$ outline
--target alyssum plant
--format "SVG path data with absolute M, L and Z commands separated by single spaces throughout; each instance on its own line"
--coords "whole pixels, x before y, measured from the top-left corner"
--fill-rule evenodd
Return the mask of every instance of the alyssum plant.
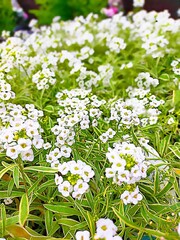
M 89 14 L 86 18 L 77 17 L 72 21 L 61 21 L 56 17 L 50 26 L 43 26 L 38 28 L 35 19 L 30 23 L 33 33 L 18 32 L 12 37 L 8 37 L 0 46 L 0 162 L 0 197 L 1 201 L 0 234 L 6 239 L 75 239 L 79 240 L 158 239 L 177 240 L 179 236 L 179 213 L 180 205 L 178 201 L 180 195 L 179 186 L 180 133 L 178 128 L 180 99 L 180 60 L 178 43 L 180 39 L 180 20 L 171 19 L 167 11 L 161 13 L 141 11 L 124 17 L 120 12 L 111 19 L 99 20 L 97 15 Z

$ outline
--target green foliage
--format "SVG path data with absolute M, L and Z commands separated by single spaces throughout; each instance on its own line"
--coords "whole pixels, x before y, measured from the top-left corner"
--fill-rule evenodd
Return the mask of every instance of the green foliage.
M 7 30 L 12 31 L 13 27 L 14 29 L 15 23 L 14 14 L 12 10 L 11 1 L 12 0 L 1 0 L 0 5 L 0 34 L 3 30 Z
M 32 11 L 37 17 L 40 25 L 41 24 L 50 24 L 52 20 L 55 16 L 61 16 L 61 19 L 64 20 L 72 19 L 73 17 L 81 15 L 85 16 L 89 14 L 91 12 L 95 13 L 99 13 L 102 8 L 106 6 L 106 1 L 102 0 L 97 0 L 99 1 L 93 0 L 83 0 L 85 1 L 77 0 L 66 0 L 68 1 L 60 0 L 36 0 L 36 3 L 40 5 L 40 9 L 38 10 L 32 10 Z
M 40 25 L 41 24 L 50 24 L 52 20 L 55 16 L 61 16 L 62 19 L 66 20 L 72 18 L 72 9 L 70 9 L 67 3 L 67 1 L 61 0 L 52 0 L 54 1 L 48 0 L 36 0 L 36 3 L 40 5 L 40 9 L 30 11 L 33 12 L 37 17 Z

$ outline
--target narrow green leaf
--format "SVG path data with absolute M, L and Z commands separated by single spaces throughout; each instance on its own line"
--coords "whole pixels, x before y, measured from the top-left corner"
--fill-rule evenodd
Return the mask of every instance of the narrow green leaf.
M 179 146 L 173 145 L 175 146 L 169 146 L 169 148 L 179 160 L 180 158 L 180 146 Z
M 25 193 L 21 192 L 13 191 L 9 196 L 8 191 L 0 191 L 0 199 L 2 199 L 10 197 L 12 198 L 16 197 L 20 197 Z
M 27 219 L 29 212 L 29 206 L 28 197 L 26 193 L 24 194 L 23 195 L 20 202 L 19 209 L 19 222 L 21 226 L 25 226 L 24 225 Z
M 13 172 L 13 176 L 14 182 L 17 188 L 19 188 L 19 176 L 20 176 L 19 172 L 19 168 L 16 166 L 15 168 L 14 166 Z
M 53 219 L 53 213 L 51 211 L 47 210 L 45 212 L 45 221 L 46 231 L 49 236 L 49 232 L 50 233 L 52 227 Z
M 14 185 L 14 179 L 12 178 L 9 182 L 8 186 L 7 193 L 9 197 L 11 196 Z
M 4 174 L 8 171 L 15 167 L 16 166 L 18 165 L 15 164 L 13 164 L 9 166 L 4 168 L 4 169 L 0 171 L 0 180 Z
M 81 214 L 84 218 L 86 221 L 88 225 L 88 227 L 92 236 L 94 236 L 95 232 L 95 225 L 93 217 L 90 213 L 91 212 L 89 212 L 82 207 L 81 204 L 80 204 L 77 202 L 75 202 L 75 204 L 79 210 Z
M 2 221 L 1 225 L 2 233 L 1 232 L 2 236 L 2 238 L 5 234 L 6 222 L 6 212 L 5 205 L 3 204 L 1 204 L 1 217 Z
M 156 167 L 155 171 L 154 182 L 154 194 L 156 195 L 159 190 L 160 183 L 159 176 L 159 171 Z
M 26 171 L 36 171 L 46 173 L 55 173 L 59 170 L 55 169 L 51 168 L 51 167 L 37 166 L 30 166 L 32 167 L 27 167 L 23 169 Z
M 157 198 L 158 196 L 158 198 L 163 196 L 170 190 L 173 185 L 174 181 L 174 179 L 175 178 L 171 177 L 170 178 L 166 185 L 156 196 Z
M 58 205 L 44 204 L 44 207 L 49 210 L 53 212 L 59 213 L 63 215 L 64 216 L 72 216 L 74 215 L 79 216 L 80 214 L 80 212 L 76 209 L 69 207 L 63 206 L 60 204 Z
M 67 218 L 62 218 L 58 220 L 58 223 L 65 226 L 71 227 L 76 225 L 80 223 L 79 222 L 73 219 Z
M 121 216 L 118 211 L 114 208 L 112 208 L 117 217 L 121 220 L 128 226 L 134 229 L 136 229 L 140 231 L 141 232 L 145 232 L 153 236 L 160 237 L 166 237 L 166 234 L 157 230 L 149 229 L 141 227 L 132 222 L 127 218 L 125 216 Z

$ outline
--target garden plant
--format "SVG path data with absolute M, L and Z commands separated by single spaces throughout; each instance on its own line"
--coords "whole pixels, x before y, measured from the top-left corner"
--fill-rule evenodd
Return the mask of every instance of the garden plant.
M 0 202 L 0 238 L 5 239 L 35 239 L 120 240 L 138 240 L 145 239 L 178 240 L 180 232 L 179 218 L 180 206 L 179 200 L 180 194 L 179 184 L 180 164 L 180 132 L 179 128 L 180 110 L 180 20 L 172 19 L 167 11 L 159 12 L 141 10 L 124 16 L 122 12 L 110 18 L 101 20 L 96 14 L 90 14 L 86 17 L 79 16 L 73 20 L 63 21 L 58 17 L 54 18 L 50 26 L 39 26 L 36 20 L 30 21 L 31 33 L 20 31 L 10 38 L 7 32 L 3 32 L 4 41 L 0 45 Z

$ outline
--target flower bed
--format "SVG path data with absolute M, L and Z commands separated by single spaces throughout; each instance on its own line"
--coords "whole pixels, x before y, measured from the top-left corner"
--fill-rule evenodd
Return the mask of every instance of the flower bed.
M 167 11 L 161 13 L 142 11 L 124 16 L 120 13 L 109 19 L 100 20 L 97 15 L 89 14 L 86 18 L 78 17 L 71 21 L 64 22 L 55 17 L 50 27 L 43 26 L 38 29 L 36 21 L 31 21 L 32 34 L 17 32 L 14 37 L 8 37 L 0 46 L 1 61 L 0 66 L 0 136 L 1 156 L 0 175 L 1 179 L 0 192 L 1 205 L 0 234 L 7 239 L 77 239 L 81 240 L 96 239 L 116 240 L 121 239 L 161 239 L 178 240 L 179 206 L 178 200 L 180 195 L 179 186 L 180 133 L 178 128 L 180 99 L 180 69 L 179 42 L 180 20 L 171 19 Z

